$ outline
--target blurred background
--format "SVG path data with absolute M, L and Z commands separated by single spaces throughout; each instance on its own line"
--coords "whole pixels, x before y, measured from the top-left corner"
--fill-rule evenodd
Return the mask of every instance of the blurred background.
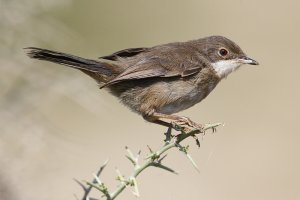
M 105 160 L 109 158 L 110 162 L 102 177 L 112 190 L 117 185 L 115 169 L 117 167 L 127 176 L 132 170 L 131 164 L 126 160 L 124 147 L 128 146 L 135 152 L 142 150 L 143 157 L 147 152 L 147 144 L 154 149 L 159 148 L 163 143 L 165 128 L 147 123 L 139 116 L 131 112 L 104 90 L 100 90 L 94 81 L 80 72 L 66 67 L 27 58 L 22 48 L 30 46 L 34 46 L 66 52 L 93 59 L 128 47 L 147 47 L 169 42 L 190 40 L 212 35 L 223 35 L 237 42 L 247 54 L 260 62 L 260 66 L 245 66 L 222 82 L 203 102 L 179 114 L 187 116 L 198 122 L 224 122 L 225 126 L 219 128 L 217 134 L 207 134 L 201 141 L 201 149 L 197 148 L 192 139 L 188 141 L 191 145 L 190 152 L 199 166 L 201 173 L 197 173 L 184 155 L 176 150 L 172 150 L 164 163 L 179 172 L 179 176 L 157 169 L 149 169 L 138 178 L 142 200 L 158 199 L 245 200 L 263 200 L 300 199 L 300 150 L 299 105 L 300 99 L 299 88 L 300 24 L 299 1 L 293 0 L 282 1 L 236 0 L 227 1 L 207 0 L 199 1 L 195 0 L 183 1 L 178 0 L 152 1 L 136 0 L 126 1 L 36 0 L 26 1 L 10 0 L 0 0 L 0 147 L 0 200 L 74 199 L 74 193 L 81 198 L 82 190 L 72 179 L 91 180 L 92 175 Z M 129 188 L 118 199 L 134 199 Z

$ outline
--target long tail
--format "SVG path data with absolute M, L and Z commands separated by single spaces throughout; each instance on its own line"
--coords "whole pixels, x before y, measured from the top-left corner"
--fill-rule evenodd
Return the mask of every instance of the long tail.
M 37 48 L 33 47 L 29 47 L 24 49 L 27 51 L 27 55 L 31 58 L 48 61 L 56 63 L 78 69 L 90 75 L 91 74 L 97 73 L 99 74 L 107 77 L 114 76 L 116 72 L 114 68 L 115 68 L 112 64 L 106 63 L 99 61 L 87 59 L 72 55 L 60 52 L 53 51 L 45 49 Z

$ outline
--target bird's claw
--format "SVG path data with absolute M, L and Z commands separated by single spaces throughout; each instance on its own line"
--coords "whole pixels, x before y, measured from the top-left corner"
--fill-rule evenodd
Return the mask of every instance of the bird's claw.
M 188 132 L 195 130 L 199 130 L 202 134 L 203 132 L 203 126 L 200 124 L 194 122 L 190 119 L 187 117 L 179 117 L 178 120 L 177 120 L 173 123 L 173 127 L 175 127 L 174 129 L 179 131 Z M 179 126 L 179 130 L 178 128 Z
M 192 129 L 189 127 L 185 127 L 187 126 L 183 127 L 178 125 L 179 124 L 173 123 L 172 123 L 175 128 L 174 129 L 178 131 L 181 131 L 181 133 L 174 136 L 175 137 L 177 142 L 182 140 L 184 138 L 191 136 L 194 138 L 197 146 L 200 147 L 200 142 L 197 136 L 195 135 L 200 132 L 200 133 L 204 133 L 204 131 L 197 129 Z

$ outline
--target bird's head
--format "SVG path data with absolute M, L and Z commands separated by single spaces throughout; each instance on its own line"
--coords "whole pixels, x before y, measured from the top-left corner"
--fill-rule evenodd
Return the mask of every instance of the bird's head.
M 253 59 L 248 57 L 242 50 L 239 46 L 232 41 L 222 36 L 211 36 L 198 40 L 197 42 L 200 48 L 199 48 L 204 57 L 206 57 L 209 61 L 218 75 L 222 78 L 226 77 L 229 74 L 237 69 L 243 64 L 258 65 L 259 63 Z

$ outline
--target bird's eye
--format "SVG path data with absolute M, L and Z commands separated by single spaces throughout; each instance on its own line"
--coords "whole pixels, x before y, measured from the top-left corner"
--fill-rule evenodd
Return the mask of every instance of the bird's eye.
M 228 55 L 228 50 L 224 48 L 221 48 L 219 51 L 219 55 L 223 57 L 226 57 L 224 56 Z

